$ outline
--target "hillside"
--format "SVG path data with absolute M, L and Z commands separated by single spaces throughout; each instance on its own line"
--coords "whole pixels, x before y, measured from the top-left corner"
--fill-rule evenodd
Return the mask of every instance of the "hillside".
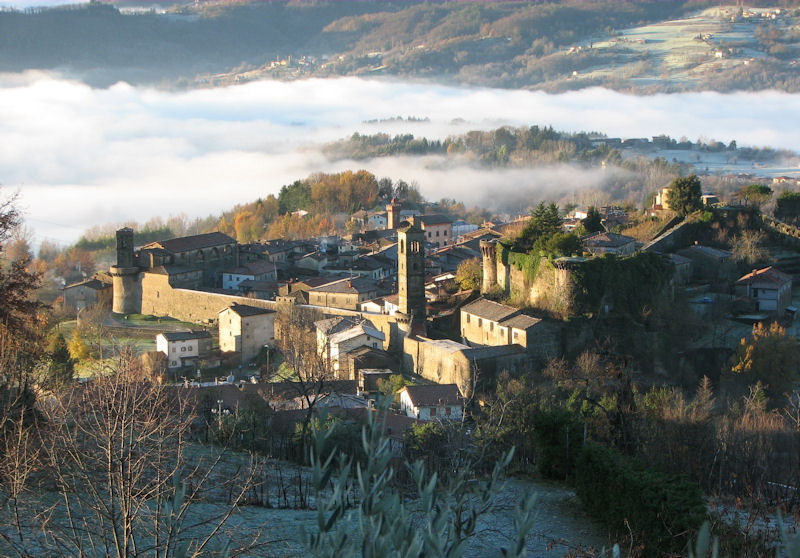
M 598 85 L 640 92 L 695 90 L 755 90 L 773 88 L 796 92 L 800 87 L 796 67 L 800 34 L 796 30 L 800 17 L 798 8 L 739 8 L 733 3 L 702 10 L 699 2 L 671 1 L 622 2 L 570 0 L 556 3 L 484 2 L 219 2 L 159 9 L 95 3 L 63 8 L 0 12 L 0 71 L 56 70 L 77 76 L 95 85 L 107 85 L 119 80 L 168 86 L 216 85 L 263 78 L 284 79 L 346 75 L 367 75 L 429 79 L 441 82 L 511 88 L 531 88 L 559 91 Z

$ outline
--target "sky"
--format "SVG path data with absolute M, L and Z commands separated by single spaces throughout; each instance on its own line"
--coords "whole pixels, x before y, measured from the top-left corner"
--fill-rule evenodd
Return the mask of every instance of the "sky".
M 281 186 L 314 173 L 366 168 L 377 175 L 416 182 L 427 199 L 453 197 L 469 203 L 491 205 L 492 198 L 512 194 L 524 200 L 527 193 L 552 183 L 553 174 L 539 170 L 488 171 L 438 157 L 377 159 L 372 161 L 329 161 L 319 149 L 323 143 L 359 133 L 406 133 L 433 138 L 507 125 L 550 125 L 563 131 L 600 131 L 612 137 L 647 137 L 664 133 L 676 138 L 737 140 L 738 144 L 794 149 L 800 144 L 800 96 L 776 92 L 721 94 L 711 92 L 633 97 L 599 88 L 554 95 L 530 91 L 471 88 L 353 78 L 284 82 L 262 81 L 227 87 L 171 92 L 120 83 L 101 90 L 47 73 L 0 74 L 0 193 L 19 192 L 19 203 L 37 242 L 46 237 L 65 245 L 75 241 L 86 227 L 181 214 L 201 218 L 278 191 Z M 578 186 L 594 187 L 599 178 L 590 172 L 568 176 Z M 427 123 L 404 122 L 364 123 L 399 116 L 431 119 Z

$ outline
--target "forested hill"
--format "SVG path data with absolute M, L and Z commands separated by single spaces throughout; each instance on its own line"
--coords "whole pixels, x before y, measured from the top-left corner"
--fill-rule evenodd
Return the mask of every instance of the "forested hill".
M 382 75 L 423 78 L 452 83 L 559 90 L 597 85 L 641 91 L 714 88 L 720 90 L 774 88 L 796 91 L 800 85 L 794 65 L 800 36 L 794 31 L 800 12 L 793 7 L 775 12 L 742 11 L 732 2 L 697 11 L 710 3 L 691 1 L 651 1 L 563 0 L 559 2 L 300 2 L 200 2 L 197 6 L 181 4 L 159 11 L 103 2 L 48 9 L 0 11 L 0 71 L 59 69 L 101 86 L 119 80 L 168 85 L 214 85 L 261 78 L 289 79 L 341 75 Z M 672 20 L 689 17 L 691 21 L 674 26 Z

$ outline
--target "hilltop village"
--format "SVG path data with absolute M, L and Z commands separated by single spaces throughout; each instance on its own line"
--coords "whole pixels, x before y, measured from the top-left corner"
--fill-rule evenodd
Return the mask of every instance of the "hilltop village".
M 791 421 L 799 358 L 793 282 L 800 269 L 800 195 L 788 189 L 775 196 L 772 188 L 797 184 L 743 184 L 733 196 L 704 192 L 698 176 L 679 177 L 653 195 L 645 211 L 615 205 L 568 208 L 540 202 L 527 216 L 475 225 L 435 212 L 435 207 L 391 198 L 384 207 L 350 213 L 346 234 L 241 242 L 220 231 L 141 243 L 130 226 L 116 230 L 115 262 L 110 269 L 64 288 L 59 304 L 77 313 L 77 330 L 94 327 L 111 337 L 149 339 L 149 350 L 135 352 L 145 374 L 198 404 L 198 437 L 306 466 L 315 428 L 337 424 L 336 444 L 358 454 L 358 431 L 378 418 L 394 458 L 421 459 L 445 477 L 464 466 L 473 475 L 488 474 L 480 456 L 515 448 L 511 467 L 523 474 L 536 474 L 573 485 L 584 509 L 617 534 L 628 523 L 631 504 L 639 511 L 642 544 L 678 549 L 702 522 L 709 497 L 724 509 L 732 498 L 791 502 L 799 444 Z M 619 499 L 621 515 L 612 517 L 597 502 Z M 659 498 L 642 499 L 643 490 L 659 490 Z M 288 219 L 309 219 L 299 210 Z M 293 489 L 302 493 L 302 474 Z M 646 473 L 646 488 L 635 480 Z M 751 475 L 755 461 L 763 473 Z
M 704 242 L 706 225 L 674 214 L 668 204 L 669 187 L 656 194 L 651 212 L 670 216 L 647 242 L 609 230 L 628 219 L 621 206 L 576 209 L 563 218 L 540 205 L 539 212 L 504 223 L 485 222 L 481 227 L 441 215 L 403 209 L 403 202 L 393 199 L 383 211 L 359 211 L 352 215 L 360 230 L 351 234 L 293 241 L 279 240 L 240 243 L 226 234 L 215 232 L 136 245 L 134 229 L 117 230 L 116 264 L 107 272 L 64 288 L 63 303 L 74 308 L 106 303 L 116 316 L 146 315 L 197 324 L 193 330 L 160 332 L 157 351 L 169 376 L 197 384 L 202 371 L 233 363 L 253 376 L 252 367 L 263 367 L 265 382 L 275 370 L 265 368 L 264 354 L 278 349 L 283 316 L 311 316 L 303 322 L 316 333 L 318 355 L 324 355 L 326 373 L 316 379 L 351 381 L 353 394 L 368 396 L 365 386 L 398 374 L 424 385 L 454 384 L 461 398 L 469 398 L 479 381 L 491 386 L 502 371 L 515 375 L 539 371 L 552 359 L 572 358 L 599 342 L 598 324 L 631 343 L 625 322 L 639 323 L 641 309 L 688 298 L 692 313 L 702 321 L 712 310 L 744 316 L 742 323 L 793 319 L 792 276 L 771 265 L 740 274 L 733 252 Z M 670 351 L 658 355 L 650 348 L 620 350 L 618 342 L 609 354 L 637 361 L 635 367 L 667 375 L 676 372 Z M 754 216 L 754 206 L 740 204 L 724 206 L 714 194 L 704 194 L 697 202 L 719 227 Z M 563 250 L 532 250 L 523 240 L 550 218 L 551 233 L 567 235 L 580 226 L 580 242 Z M 793 242 L 795 234 L 765 217 L 762 224 L 778 242 Z M 738 340 L 737 333 L 729 332 L 728 338 L 713 341 L 729 352 Z M 639 341 L 655 344 L 663 331 L 642 332 Z M 596 221 L 590 234 L 582 225 L 591 216 Z M 237 383 L 248 379 L 234 372 L 226 381 Z M 796 264 L 790 256 L 783 267 L 790 273 Z M 673 347 L 685 357 L 693 347 Z M 461 271 L 469 268 L 473 276 L 465 281 Z

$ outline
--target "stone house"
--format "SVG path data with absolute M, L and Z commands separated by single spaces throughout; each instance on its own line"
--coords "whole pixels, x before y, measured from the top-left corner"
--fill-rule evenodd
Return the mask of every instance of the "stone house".
M 534 329 L 542 320 L 526 315 L 519 309 L 481 298 L 461 308 L 461 336 L 467 342 L 474 345 L 495 346 L 503 345 L 518 344 L 527 349 L 532 342 Z
M 78 310 L 98 304 L 110 307 L 113 293 L 111 281 L 102 276 L 96 276 L 80 282 L 69 285 L 64 287 L 63 292 L 64 305 L 71 308 Z
M 707 246 L 697 244 L 677 251 L 679 255 L 689 259 L 692 263 L 692 278 L 696 280 L 707 281 L 722 280 L 729 276 L 734 270 L 734 265 L 732 261 L 732 252 Z
M 684 285 L 688 283 L 692 276 L 692 260 L 678 254 L 669 254 L 668 256 L 675 269 L 674 279 L 677 284 Z
M 336 262 L 336 255 L 329 255 L 320 251 L 315 251 L 304 255 L 296 261 L 297 267 L 313 271 L 320 273 L 323 268 L 332 263 Z
M 175 369 L 196 364 L 197 360 L 209 357 L 212 346 L 211 334 L 207 331 L 192 331 L 190 332 L 161 332 L 156 337 L 156 350 L 166 355 L 168 369 Z
M 277 272 L 274 263 L 264 260 L 246 263 L 238 267 L 225 269 L 222 270 L 222 288 L 225 290 L 236 290 L 242 282 L 247 280 L 254 281 L 258 281 L 277 282 Z
M 759 270 L 754 270 L 740 278 L 734 285 L 736 294 L 741 297 L 746 297 L 752 301 L 756 312 L 766 312 L 776 316 L 782 316 L 785 312 L 787 307 L 792 304 L 792 277 L 770 266 Z
M 629 256 L 634 254 L 636 250 L 636 241 L 634 238 L 609 232 L 598 232 L 593 234 L 586 236 L 581 239 L 584 249 L 595 255 L 614 254 L 620 256 Z
M 408 417 L 416 418 L 422 420 L 461 420 L 463 412 L 464 400 L 456 384 L 434 384 L 432 385 L 406 386 L 398 392 L 401 407 Z
M 308 290 L 309 304 L 313 305 L 353 310 L 358 310 L 361 303 L 376 298 L 378 289 L 377 285 L 374 281 L 363 278 L 344 278 Z
M 438 248 L 448 245 L 453 244 L 454 240 L 453 238 L 452 221 L 447 217 L 443 215 L 415 215 L 408 218 L 411 223 L 421 229 L 424 233 L 426 243 Z
M 218 322 L 219 332 L 219 344 L 221 352 L 232 352 L 239 353 L 243 362 L 247 362 L 256 356 L 265 345 L 271 346 L 275 344 L 274 329 L 275 311 L 244 304 L 233 304 L 219 312 Z
M 366 220 L 366 227 L 373 229 L 386 229 L 388 224 L 386 212 L 376 212 L 369 214 Z

